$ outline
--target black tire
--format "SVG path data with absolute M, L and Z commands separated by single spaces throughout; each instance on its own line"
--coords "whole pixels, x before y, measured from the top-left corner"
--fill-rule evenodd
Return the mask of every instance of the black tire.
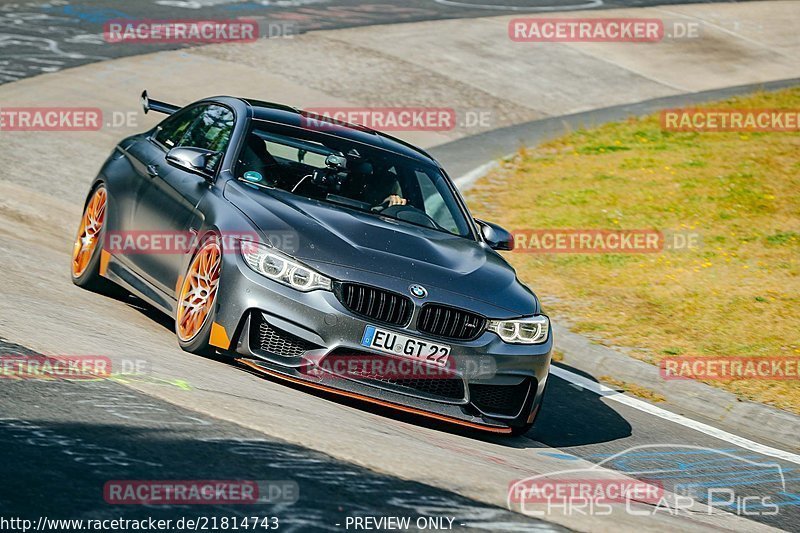
M 195 337 L 189 341 L 183 341 L 178 336 L 178 343 L 182 350 L 194 354 L 209 357 L 216 355 L 216 348 L 210 345 L 210 338 L 213 321 L 213 316 L 209 316 L 209 318 Z
M 546 393 L 547 385 L 545 385 L 545 390 L 543 391 L 538 403 L 535 407 L 536 411 L 533 421 L 532 421 L 521 426 L 512 427 L 511 436 L 519 436 L 524 435 L 532 429 L 542 410 L 542 406 L 544 399 Z
M 198 255 L 204 251 L 209 244 L 216 244 L 219 250 L 221 268 L 221 257 L 222 251 L 220 241 L 215 235 L 204 238 L 190 261 L 181 284 L 181 288 L 178 293 L 178 301 L 176 309 L 175 324 L 175 333 L 180 347 L 185 351 L 195 354 L 205 356 L 216 356 L 216 348 L 210 344 L 212 329 L 218 305 L 217 300 L 217 295 L 215 292 L 213 302 L 205 317 L 200 329 L 189 338 L 182 338 L 179 321 L 181 316 L 180 312 L 182 304 L 182 296 L 192 268 L 198 258 Z
M 510 435 L 513 436 L 520 436 L 525 434 L 532 429 L 533 425 L 534 427 L 535 419 L 534 422 L 526 424 L 522 426 L 512 427 Z M 537 415 L 538 417 L 538 412 Z

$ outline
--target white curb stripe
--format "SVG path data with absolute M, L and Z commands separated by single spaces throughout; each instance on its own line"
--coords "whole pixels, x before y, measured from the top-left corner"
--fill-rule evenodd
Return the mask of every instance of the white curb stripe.
M 550 373 L 569 382 L 609 399 L 671 422 L 675 423 L 757 453 L 791 462 L 800 465 L 800 455 L 770 447 L 680 415 L 655 406 L 649 403 L 619 392 L 596 382 L 555 365 L 551 365 Z

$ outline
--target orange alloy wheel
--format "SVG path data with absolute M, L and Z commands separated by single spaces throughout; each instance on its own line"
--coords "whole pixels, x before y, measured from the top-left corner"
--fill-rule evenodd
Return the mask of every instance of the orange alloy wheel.
M 181 341 L 188 342 L 198 334 L 204 325 L 215 303 L 219 281 L 221 261 L 221 252 L 219 244 L 214 240 L 205 244 L 192 261 L 180 290 L 176 320 L 177 324 L 177 335 Z
M 85 209 L 74 245 L 72 261 L 72 276 L 78 278 L 84 273 L 90 262 L 97 247 L 105 218 L 107 199 L 107 194 L 104 187 L 99 187 L 93 194 Z

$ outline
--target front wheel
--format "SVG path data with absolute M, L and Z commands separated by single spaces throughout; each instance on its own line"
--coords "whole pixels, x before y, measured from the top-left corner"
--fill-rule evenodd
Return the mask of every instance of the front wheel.
M 109 281 L 100 275 L 100 266 L 102 251 L 102 241 L 104 236 L 108 195 L 105 186 L 101 184 L 93 190 L 86 204 L 77 235 L 74 243 L 71 264 L 71 276 L 74 284 L 91 291 L 108 294 L 115 294 L 116 287 Z
M 176 334 L 181 348 L 189 352 L 209 356 L 215 352 L 209 342 L 214 318 L 220 277 L 222 253 L 219 241 L 215 236 L 204 241 L 190 263 L 179 291 L 175 325 Z

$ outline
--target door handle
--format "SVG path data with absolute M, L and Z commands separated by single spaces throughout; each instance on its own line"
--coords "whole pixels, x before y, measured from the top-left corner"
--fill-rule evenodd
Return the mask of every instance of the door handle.
M 147 171 L 148 175 L 152 177 L 156 177 L 159 175 L 158 168 L 157 166 L 150 164 L 152 165 L 147 165 Z

